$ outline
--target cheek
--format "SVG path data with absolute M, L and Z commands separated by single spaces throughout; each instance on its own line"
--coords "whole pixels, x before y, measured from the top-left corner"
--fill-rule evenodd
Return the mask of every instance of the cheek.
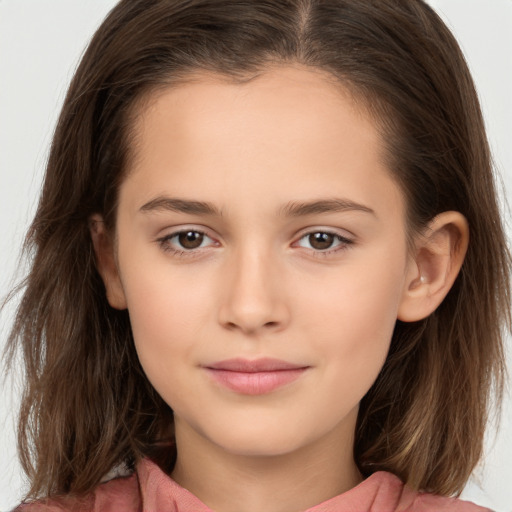
M 310 339 L 315 340 L 315 352 L 325 357 L 327 372 L 326 377 L 333 381 L 350 382 L 356 395 L 361 392 L 365 393 L 377 376 L 387 356 L 396 320 L 405 280 L 404 276 L 405 260 L 400 254 L 391 255 L 387 258 L 378 258 L 371 264 L 360 262 L 344 269 L 336 279 L 332 277 L 324 283 L 321 292 L 317 291 L 302 315 L 304 329 L 310 333 Z
M 177 291 L 176 284 L 160 275 L 158 279 L 146 274 L 145 278 L 141 276 L 131 280 L 127 290 L 127 300 L 135 347 L 142 367 L 152 385 L 167 403 L 179 408 L 184 395 L 175 391 L 183 388 L 183 374 L 184 364 L 194 364 L 197 347 L 192 341 L 200 338 L 198 315 L 205 315 L 206 304 L 202 303 L 203 297 L 197 290 L 195 294 Z M 194 393 L 194 383 L 186 380 L 188 393 Z
M 302 318 L 310 320 L 310 328 L 321 328 L 331 330 L 330 334 L 339 334 L 350 339 L 363 333 L 374 334 L 376 338 L 380 338 L 380 334 L 389 332 L 396 320 L 405 282 L 406 259 L 401 251 L 379 251 L 369 257 L 361 257 L 357 254 L 334 271 L 330 271 L 322 276 L 315 275 L 308 281 L 302 278 L 301 294 L 298 299 L 304 308 Z
M 211 277 L 199 267 L 186 264 L 182 266 L 177 265 L 171 261 L 171 256 L 154 247 L 153 243 L 136 239 L 130 244 L 131 237 L 128 233 L 125 238 L 124 248 L 120 242 L 119 253 L 124 255 L 123 259 L 119 261 L 121 271 L 121 278 L 129 310 L 133 328 L 140 330 L 144 329 L 157 330 L 161 327 L 172 325 L 177 329 L 188 328 L 209 312 L 209 295 L 208 290 L 211 286 Z
M 179 357 L 191 357 L 194 344 L 190 341 L 200 339 L 199 333 L 212 315 L 212 296 L 209 283 L 205 276 L 181 271 L 172 272 L 169 263 L 161 256 L 143 265 L 137 263 L 141 258 L 124 258 L 122 280 L 127 302 L 135 345 L 142 365 L 150 377 L 169 373 L 169 365 Z

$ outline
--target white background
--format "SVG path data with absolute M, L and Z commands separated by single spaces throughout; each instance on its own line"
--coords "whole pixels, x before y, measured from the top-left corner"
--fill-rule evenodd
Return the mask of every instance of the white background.
M 52 132 L 67 85 L 86 43 L 109 9 L 115 4 L 115 0 L 0 0 L 0 297 L 7 293 L 16 270 L 22 237 L 34 212 Z M 467 57 L 479 90 L 495 160 L 504 182 L 503 197 L 512 196 L 512 0 L 430 0 L 431 5 L 437 9 L 453 30 Z M 485 463 L 476 473 L 462 496 L 500 512 L 512 511 L 512 401 L 507 397 L 498 436 L 490 435 L 487 444 Z M 24 483 L 15 453 L 14 412 L 19 392 L 12 377 L 1 383 L 0 394 L 0 510 L 7 510 L 19 501 Z M 4 343 L 12 317 L 13 308 L 9 307 L 0 318 L 0 349 Z

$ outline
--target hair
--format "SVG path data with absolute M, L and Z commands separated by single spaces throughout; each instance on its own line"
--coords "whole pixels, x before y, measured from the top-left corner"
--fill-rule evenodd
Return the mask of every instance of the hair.
M 500 216 L 489 148 L 475 88 L 459 46 L 436 12 L 420 0 L 122 0 L 109 14 L 92 39 L 71 82 L 53 138 L 39 205 L 24 246 L 32 261 L 9 341 L 10 357 L 19 349 L 24 357 L 26 381 L 19 418 L 19 449 L 21 462 L 32 483 L 27 497 L 88 493 L 119 462 L 133 466 L 141 457 L 150 457 L 168 471 L 173 462 L 172 411 L 149 383 L 137 359 L 127 312 L 110 308 L 96 265 L 89 231 L 90 215 L 101 212 L 109 229 L 114 231 L 118 189 L 125 175 L 141 101 L 154 91 L 185 82 L 195 72 L 210 72 L 241 83 L 273 66 L 295 64 L 323 71 L 367 106 L 382 133 L 389 170 L 400 185 L 406 199 L 408 227 L 412 234 L 422 231 L 437 214 L 451 209 L 463 213 L 470 226 L 471 241 L 461 272 L 441 306 L 426 319 L 409 324 L 397 321 L 386 363 L 360 405 L 353 458 L 364 477 L 378 470 L 391 471 L 414 488 L 445 495 L 459 493 L 481 456 L 484 430 L 493 396 L 500 398 L 505 375 L 503 341 L 510 324 L 510 257 Z

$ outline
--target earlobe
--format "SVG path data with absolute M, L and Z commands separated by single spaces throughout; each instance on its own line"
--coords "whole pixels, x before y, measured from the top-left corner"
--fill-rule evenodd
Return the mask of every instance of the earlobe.
M 111 237 L 107 231 L 102 216 L 98 214 L 93 214 L 89 220 L 90 232 L 93 244 L 98 272 L 101 276 L 105 286 L 107 299 L 110 305 L 116 309 L 122 310 L 127 308 L 126 300 L 115 256 L 114 245 Z
M 462 266 L 469 242 L 469 230 L 467 221 L 461 213 L 453 211 L 448 211 L 440 214 L 431 221 L 424 233 L 417 238 L 414 255 L 412 255 L 398 312 L 398 319 L 405 322 L 413 322 L 426 318 L 441 304 L 451 288 Z

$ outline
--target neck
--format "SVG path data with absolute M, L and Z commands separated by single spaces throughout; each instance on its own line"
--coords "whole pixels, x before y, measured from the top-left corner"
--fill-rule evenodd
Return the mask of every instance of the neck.
M 186 488 L 212 509 L 219 512 L 254 512 L 264 510 L 270 512 L 297 512 L 305 510 L 355 487 L 362 479 L 353 459 L 353 432 L 348 438 L 336 430 L 327 435 L 325 439 L 300 448 L 292 453 L 268 456 L 247 456 L 230 453 L 210 443 L 194 431 L 177 428 L 178 457 L 172 476 L 175 481 Z

